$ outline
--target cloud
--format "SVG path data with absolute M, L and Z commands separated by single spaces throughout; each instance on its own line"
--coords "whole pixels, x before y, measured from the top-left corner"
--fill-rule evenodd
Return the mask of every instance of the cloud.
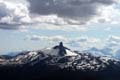
M 29 10 L 26 4 L 21 3 L 17 3 L 17 4 L 13 2 L 0 0 L 0 29 L 9 30 L 15 30 L 28 29 L 28 25 L 29 26 L 33 29 L 41 29 L 56 30 L 82 30 L 82 31 L 86 30 L 86 29 L 82 27 L 78 27 L 78 25 L 75 25 L 78 23 L 74 23 L 77 21 L 71 20 L 67 20 L 67 22 L 62 18 L 61 18 L 56 15 L 33 15 L 29 13 Z M 23 27 L 24 25 L 24 29 Z
M 101 23 L 107 23 L 105 22 L 113 24 L 118 24 L 120 21 L 120 19 L 118 18 L 120 15 L 120 9 L 116 8 L 118 6 L 116 5 L 120 5 L 120 3 L 118 4 L 114 4 L 114 5 L 106 7 L 102 7 L 97 11 L 101 12 L 100 16 L 98 18 L 98 22 Z
M 103 30 L 106 31 L 111 31 L 113 29 L 111 27 L 107 27 Z
M 3 17 L 8 16 L 6 15 L 10 13 L 9 12 L 7 8 L 6 9 L 6 5 L 0 2 L 0 19 Z
M 16 3 L 8 1 L 0 0 L 0 29 L 8 29 L 6 30 L 12 29 L 17 30 L 26 28 L 31 25 L 32 29 L 40 29 L 59 30 L 63 30 L 67 31 L 76 30 L 84 31 L 88 30 L 88 26 L 85 25 L 90 23 L 94 22 L 98 22 L 100 23 L 109 22 L 115 24 L 119 22 L 118 16 L 120 16 L 119 11 L 118 9 L 114 9 L 114 8 L 113 4 L 118 0 L 26 0 L 29 2 L 29 6 L 23 3 Z M 113 15 L 115 11 L 116 16 L 114 15 Z M 24 28 L 20 26 L 25 26 Z M 108 14 L 110 15 L 107 15 Z
M 101 40 L 97 38 L 88 37 L 86 36 L 87 37 L 83 36 L 85 37 L 80 36 L 82 37 L 78 37 L 70 39 L 66 44 L 69 44 L 67 45 L 74 47 L 72 48 L 77 48 L 81 50 L 83 50 L 93 47 L 99 47 L 99 45 L 101 42 Z
M 13 30 L 22 30 L 27 28 L 25 27 L 24 27 L 20 24 L 10 24 L 4 23 L 0 23 L 0 29 Z
M 120 59 L 120 53 L 119 55 L 120 51 L 120 47 L 119 49 L 120 43 L 120 36 L 110 35 L 107 37 L 106 38 L 104 41 L 105 41 L 104 44 L 102 43 L 104 42 L 100 43 L 103 44 L 103 46 L 101 47 L 102 48 L 98 50 L 102 51 L 103 54 L 107 55 L 118 58 Z
M 120 44 L 120 36 L 118 36 L 110 35 L 108 39 L 107 38 L 107 42 L 106 46 L 113 48 L 119 48 Z
M 47 43 L 51 43 L 56 45 L 57 44 L 62 41 L 63 43 L 64 41 L 64 44 L 69 46 L 70 47 L 80 49 L 84 49 L 95 46 L 98 46 L 97 43 L 100 43 L 100 39 L 94 38 L 82 37 L 70 38 L 63 36 L 59 35 L 53 36 L 45 36 L 33 35 L 31 36 L 27 36 L 25 40 L 37 41 L 41 41 L 39 42 L 43 41 Z
M 56 35 L 58 36 L 51 36 L 53 37 L 49 36 L 43 36 L 33 35 L 31 36 L 27 36 L 27 39 L 29 39 L 33 41 L 43 41 L 56 42 L 61 42 L 59 41 L 67 42 L 68 40 L 68 39 L 62 36 Z
M 117 36 L 111 35 L 107 37 L 105 37 L 107 38 L 103 40 L 101 39 L 92 37 L 84 36 L 77 37 L 73 38 L 67 37 L 61 35 L 51 36 L 46 36 L 34 35 L 30 35 L 26 37 L 27 40 L 36 41 L 44 41 L 52 43 L 56 43 L 56 44 L 62 41 L 63 42 L 68 45 L 70 46 L 82 48 L 84 47 L 85 48 L 89 48 L 93 47 L 100 48 L 101 47 L 102 48 L 106 47 L 104 48 L 108 47 L 106 48 L 111 48 L 116 50 L 116 48 L 119 49 L 120 43 L 120 36 Z M 101 44 L 102 46 L 103 47 L 100 46 Z
M 21 26 L 30 22 L 31 20 L 31 18 L 29 16 L 29 12 L 28 8 L 24 5 L 20 3 L 17 4 L 5 1 L 1 0 L 0 3 L 0 28 L 3 29 L 21 29 Z
M 100 14 L 97 9 L 102 6 L 107 6 L 111 5 L 117 1 L 115 0 L 27 0 L 30 4 L 29 8 L 31 13 L 45 16 L 46 15 L 56 15 L 61 18 L 62 18 L 67 22 L 70 24 L 70 23 L 73 24 L 85 24 L 89 21 L 96 16 Z

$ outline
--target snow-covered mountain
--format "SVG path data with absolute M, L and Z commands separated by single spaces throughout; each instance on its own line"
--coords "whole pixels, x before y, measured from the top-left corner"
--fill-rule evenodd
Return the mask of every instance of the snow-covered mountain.
M 26 65 L 33 66 L 37 64 L 39 64 L 40 65 L 44 63 L 45 64 L 49 66 L 56 66 L 61 69 L 65 69 L 68 68 L 74 70 L 83 70 L 83 71 L 87 70 L 91 70 L 95 71 L 102 70 L 108 67 L 109 66 L 115 66 L 120 68 L 120 61 L 116 59 L 111 58 L 104 56 L 94 56 L 91 54 L 89 53 L 98 54 L 96 53 L 101 54 L 103 53 L 99 50 L 95 48 L 92 48 L 92 49 L 90 53 L 84 52 L 81 53 L 77 51 L 73 51 L 63 46 L 63 45 L 62 41 L 60 44 L 52 48 L 48 48 L 39 50 L 37 51 L 30 51 L 22 52 L 15 56 L 10 58 L 0 58 L 0 64 L 5 66 L 12 65 L 24 65 L 22 66 Z M 93 49 L 94 51 L 93 53 L 92 51 Z

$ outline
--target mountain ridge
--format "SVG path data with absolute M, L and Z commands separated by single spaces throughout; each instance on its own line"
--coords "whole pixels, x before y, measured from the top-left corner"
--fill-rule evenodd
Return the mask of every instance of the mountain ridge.
M 10 78 L 15 78 L 22 76 L 22 80 L 28 79 L 32 80 L 38 78 L 37 80 L 41 79 L 48 80 L 52 77 L 52 80 L 57 78 L 58 77 L 62 76 L 62 78 L 69 79 L 69 76 L 71 76 L 71 79 L 69 80 L 73 80 L 72 78 L 78 77 L 76 78 L 79 80 L 85 80 L 89 79 L 96 80 L 100 80 L 99 78 L 104 76 L 107 78 L 118 78 L 115 80 L 119 80 L 120 79 L 119 75 L 120 71 L 120 61 L 116 59 L 105 56 L 94 56 L 91 54 L 87 53 L 83 53 L 75 51 L 72 51 L 71 49 L 64 47 L 62 41 L 60 44 L 54 47 L 40 50 L 34 51 L 32 51 L 22 52 L 15 56 L 11 58 L 6 58 L 8 59 L 3 58 L 3 61 L 1 57 L 0 62 L 0 74 L 3 75 L 9 74 Z M 111 76 L 111 77 L 108 76 L 112 75 Z M 98 78 L 95 77 L 98 76 Z M 88 77 L 90 78 L 85 78 Z M 84 78 L 86 79 L 81 79 Z M 84 77 L 83 75 L 84 73 Z M 32 76 L 29 76 L 30 75 Z M 47 77 L 49 78 L 46 78 Z
M 48 49 L 41 50 L 37 51 L 30 51 L 22 52 L 19 54 L 13 57 L 8 57 L 10 58 L 4 57 L 3 60 L 1 57 L 1 61 L 0 64 L 3 65 L 1 64 L 5 65 L 4 66 L 9 64 L 10 65 L 22 65 L 30 63 L 33 65 L 33 64 L 38 63 L 43 60 L 45 60 L 46 65 L 48 62 L 49 66 L 50 64 L 53 65 L 53 64 L 55 65 L 59 65 L 59 67 L 63 68 L 63 67 L 65 68 L 66 66 L 71 67 L 82 68 L 80 69 L 85 68 L 87 68 L 92 70 L 96 70 L 95 67 L 99 68 L 101 67 L 103 68 L 111 63 L 109 63 L 110 61 L 113 62 L 114 65 L 119 64 L 120 64 L 120 61 L 116 59 L 111 58 L 106 56 L 107 57 L 103 56 L 95 56 L 91 54 L 87 53 L 83 53 L 75 52 L 63 46 L 63 45 L 62 41 L 60 44 L 52 48 Z M 2 63 L 2 59 L 3 61 L 3 63 Z M 33 62 L 36 61 L 35 63 Z M 50 58 L 52 59 L 49 59 Z

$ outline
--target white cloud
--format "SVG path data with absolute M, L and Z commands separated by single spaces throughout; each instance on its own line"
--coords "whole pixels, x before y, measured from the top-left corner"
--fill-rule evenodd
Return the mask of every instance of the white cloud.
M 35 26 L 31 28 L 36 29 L 50 30 L 56 30 L 69 31 L 87 31 L 89 29 L 87 27 L 78 25 L 64 25 L 52 24 L 48 23 L 50 24 L 43 23 L 39 24 L 32 24 L 32 26 Z
M 106 31 L 111 31 L 113 29 L 111 27 L 107 27 L 103 30 Z
M 4 29 L 15 29 L 13 28 L 17 29 L 18 28 L 19 30 L 19 26 L 29 23 L 30 23 L 31 19 L 29 16 L 29 11 L 27 7 L 28 6 L 26 6 L 21 3 L 16 4 L 14 3 L 9 2 L 1 0 L 0 3 L 0 28 Z M 4 27 L 5 25 L 5 28 Z
M 117 17 L 120 17 L 120 9 L 114 8 L 119 4 L 115 4 L 107 7 L 104 7 L 104 6 L 98 9 L 98 12 L 102 13 L 96 18 L 98 22 L 103 23 L 116 24 L 120 23 L 120 19 Z
M 120 36 L 116 36 L 112 35 L 108 37 L 110 38 L 107 39 L 107 46 L 113 48 L 119 48 L 120 44 Z
M 35 41 L 42 41 L 55 42 L 61 42 L 59 41 L 67 42 L 68 40 L 68 39 L 62 36 L 56 35 L 58 36 L 42 36 L 34 35 L 32 36 L 27 36 L 28 39 Z

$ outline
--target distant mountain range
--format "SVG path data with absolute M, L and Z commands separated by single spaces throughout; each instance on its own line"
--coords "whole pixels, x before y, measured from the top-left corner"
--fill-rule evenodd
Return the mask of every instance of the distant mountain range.
M 120 59 L 120 49 L 114 49 L 113 47 L 113 49 L 109 47 L 105 47 L 101 49 L 95 48 L 97 47 L 92 47 L 92 48 L 85 50 L 84 50 L 80 52 L 89 53 L 95 56 L 106 56 L 118 59 Z
M 81 52 L 77 51 L 72 51 L 71 49 L 64 47 L 62 42 L 58 45 L 53 47 L 35 51 L 30 51 L 22 52 L 17 55 L 13 56 L 5 55 L 0 56 L 0 78 L 7 79 L 15 79 L 25 80 L 29 79 L 30 80 L 43 80 L 58 79 L 60 78 L 61 80 L 65 79 L 73 80 L 74 77 L 77 80 L 104 80 L 102 79 L 108 80 L 106 79 L 113 80 L 120 80 L 120 60 L 103 55 L 103 53 L 107 53 L 108 51 L 108 55 L 111 50 L 107 49 L 103 50 L 99 50 L 95 48 L 92 48 L 89 50 Z M 5 76 L 7 77 L 4 77 Z

